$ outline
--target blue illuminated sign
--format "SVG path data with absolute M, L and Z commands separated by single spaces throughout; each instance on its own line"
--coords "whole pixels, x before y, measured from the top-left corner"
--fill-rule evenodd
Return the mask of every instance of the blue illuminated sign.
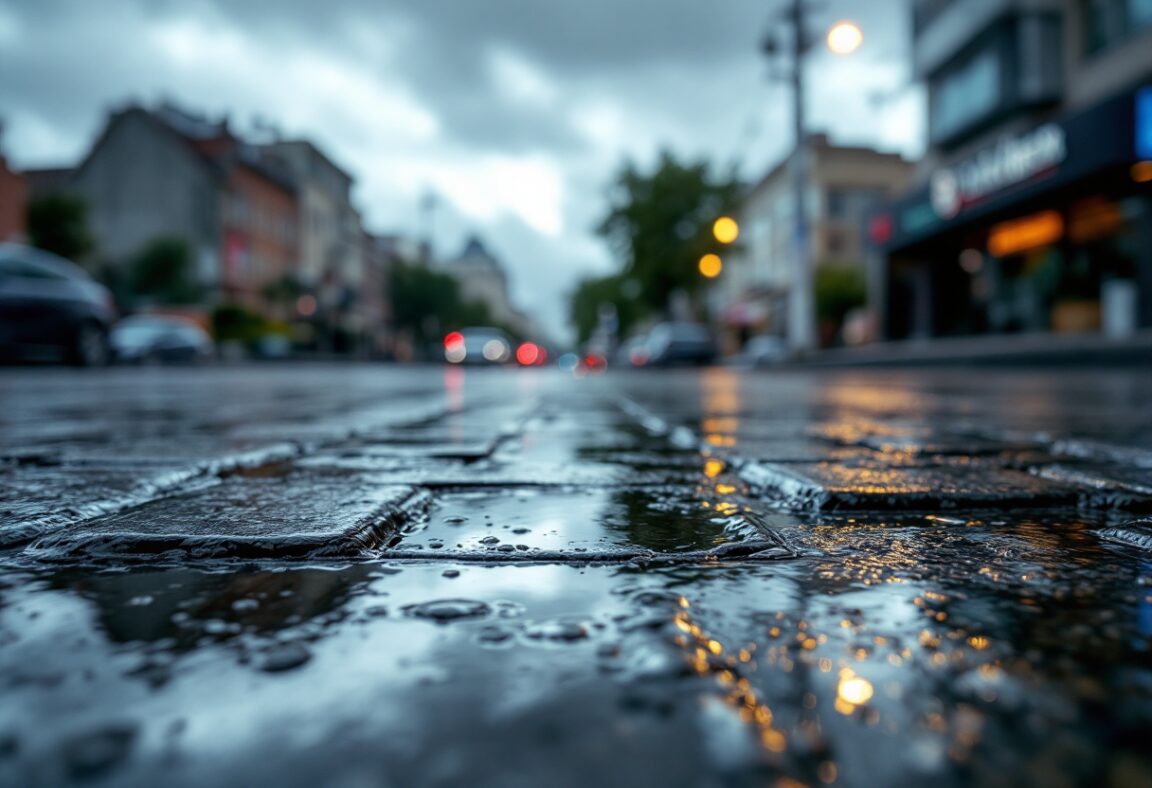
M 1136 98 L 1136 127 L 1135 131 L 1136 151 L 1137 158 L 1143 160 L 1152 160 L 1152 87 L 1145 87 L 1138 91 Z

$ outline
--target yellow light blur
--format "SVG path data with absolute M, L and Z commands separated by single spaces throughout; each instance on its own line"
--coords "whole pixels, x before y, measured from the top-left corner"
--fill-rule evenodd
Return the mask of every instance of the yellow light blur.
M 723 268 L 723 264 L 721 258 L 714 254 L 706 254 L 700 259 L 698 268 L 701 275 L 710 279 L 719 276 Z
M 713 235 L 718 242 L 725 244 L 729 244 L 735 241 L 739 236 L 739 224 L 732 218 L 727 216 L 723 216 L 715 220 L 713 227 Z
M 839 699 L 854 706 L 861 705 L 868 702 L 873 697 L 873 687 L 869 681 L 859 676 L 845 677 L 839 683 L 837 692 Z
M 1064 233 L 1064 223 L 1062 215 L 1056 211 L 1044 211 L 1023 218 L 994 225 L 989 232 L 988 249 L 993 256 L 999 258 L 1051 244 L 1061 239 Z
M 1132 180 L 1138 183 L 1148 183 L 1152 182 L 1152 161 L 1143 161 L 1135 163 L 1131 168 L 1131 174 Z
M 827 46 L 834 54 L 845 55 L 855 52 L 863 42 L 863 34 L 860 28 L 853 22 L 844 20 L 837 23 L 831 27 L 827 35 Z

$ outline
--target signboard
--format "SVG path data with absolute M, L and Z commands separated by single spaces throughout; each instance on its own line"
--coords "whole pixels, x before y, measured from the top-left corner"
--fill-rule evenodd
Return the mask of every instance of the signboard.
M 1023 134 L 1001 139 L 997 144 L 950 168 L 942 168 L 933 175 L 930 184 L 930 198 L 936 214 L 943 219 L 955 218 L 967 205 L 1010 187 L 1027 181 L 1063 162 L 1067 154 L 1065 131 L 1060 125 L 1050 123 Z
M 1152 160 L 1152 87 L 1145 87 L 1137 92 L 1136 101 L 1136 122 L 1135 137 L 1136 155 L 1138 159 L 1147 160 Z

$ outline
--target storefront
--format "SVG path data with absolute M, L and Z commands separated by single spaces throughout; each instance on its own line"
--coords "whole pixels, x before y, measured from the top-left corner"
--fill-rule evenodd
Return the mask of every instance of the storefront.
M 887 261 L 884 290 L 885 334 L 889 339 L 1044 331 L 1063 332 L 1103 332 L 1119 337 L 1152 326 L 1152 85 L 1069 117 L 1001 138 L 996 144 L 933 174 L 925 187 L 896 204 L 874 224 Z

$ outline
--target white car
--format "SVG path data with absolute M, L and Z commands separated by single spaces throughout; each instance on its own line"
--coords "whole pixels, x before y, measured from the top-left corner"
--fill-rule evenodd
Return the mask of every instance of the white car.
M 207 360 L 214 356 L 214 343 L 205 331 L 195 323 L 181 318 L 161 315 L 141 315 L 127 318 L 116 324 L 111 332 L 110 341 L 114 357 L 118 361 L 125 363 L 159 362 L 166 363 L 195 363 Z

